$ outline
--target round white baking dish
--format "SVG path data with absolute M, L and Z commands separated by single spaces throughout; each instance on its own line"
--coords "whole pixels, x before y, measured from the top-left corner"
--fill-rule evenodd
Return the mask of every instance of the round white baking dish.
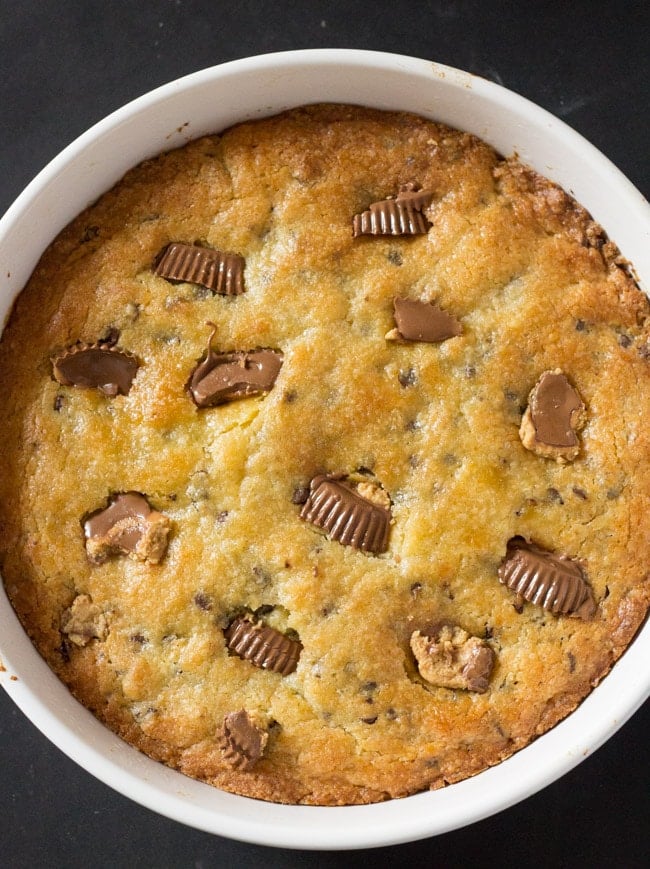
M 37 176 L 0 221 L 0 323 L 47 245 L 70 220 L 141 160 L 242 120 L 272 114 L 292 106 L 323 101 L 342 102 L 414 112 L 477 134 L 506 156 L 513 153 L 574 195 L 603 226 L 635 267 L 641 287 L 650 290 L 650 208 L 644 198 L 600 152 L 558 119 L 516 94 L 470 74 L 424 60 L 373 52 L 322 49 L 273 54 L 241 60 L 204 70 L 161 87 L 118 110 L 72 143 Z M 568 718 L 512 758 L 468 780 L 441 790 L 374 805 L 333 808 L 275 805 L 228 794 L 192 780 L 145 757 L 119 739 L 73 699 L 36 652 L 0 588 L 0 683 L 32 722 L 65 753 L 100 780 L 143 805 L 186 824 L 224 836 L 265 845 L 314 849 L 342 849 L 381 846 L 437 835 L 493 814 L 537 791 L 572 768 L 616 731 L 650 694 L 650 624 L 646 624 L 612 672 Z

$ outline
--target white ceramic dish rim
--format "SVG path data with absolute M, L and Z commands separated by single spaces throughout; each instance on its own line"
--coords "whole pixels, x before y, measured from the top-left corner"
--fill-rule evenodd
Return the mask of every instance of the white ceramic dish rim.
M 248 118 L 272 114 L 291 106 L 324 101 L 343 102 L 412 111 L 472 131 L 504 153 L 513 153 L 569 190 L 591 211 L 634 263 L 641 286 L 650 287 L 650 209 L 644 198 L 610 161 L 572 129 L 542 109 L 505 88 L 450 67 L 398 55 L 342 49 L 318 49 L 263 55 L 212 67 L 160 87 L 111 114 L 67 147 L 35 178 L 0 221 L 0 318 L 4 319 L 18 290 L 25 284 L 42 251 L 63 226 L 142 159 Z M 650 624 L 642 630 L 612 672 L 566 720 L 513 757 L 475 777 L 441 790 L 369 806 L 331 807 L 281 806 L 228 794 L 189 779 L 145 757 L 116 737 L 75 701 L 42 660 L 23 631 L 2 589 L 0 595 L 0 683 L 32 722 L 62 751 L 106 784 L 143 805 L 180 822 L 227 837 L 270 846 L 310 849 L 341 849 L 384 846 L 436 835 L 484 818 L 523 799 L 563 775 L 612 735 L 650 695 Z

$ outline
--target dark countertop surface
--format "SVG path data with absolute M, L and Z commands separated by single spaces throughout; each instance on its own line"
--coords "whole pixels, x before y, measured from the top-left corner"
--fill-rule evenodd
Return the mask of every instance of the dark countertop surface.
M 384 50 L 426 58 L 458 67 L 504 84 L 558 115 L 593 142 L 648 196 L 650 192 L 650 50 L 650 8 L 647 4 L 574 0 L 573 4 L 540 0 L 533 4 L 471 0 L 445 2 L 332 0 L 328 2 L 240 2 L 231 5 L 207 0 L 57 0 L 0 0 L 0 213 L 56 153 L 96 121 L 133 98 L 178 76 L 238 57 L 297 48 L 342 47 Z M 466 866 L 633 867 L 650 865 L 649 811 L 650 707 L 648 703 L 600 750 L 559 781 L 515 807 L 465 829 L 421 842 L 366 852 L 292 852 L 242 844 L 183 827 L 133 803 L 92 778 L 48 743 L 0 690 L 0 864 L 9 867 L 249 867 L 300 867 L 363 866 L 369 858 L 381 865 Z

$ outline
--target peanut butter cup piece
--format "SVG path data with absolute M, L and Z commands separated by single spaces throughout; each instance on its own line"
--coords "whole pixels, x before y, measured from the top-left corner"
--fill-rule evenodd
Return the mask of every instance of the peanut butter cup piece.
M 205 247 L 178 242 L 173 242 L 166 246 L 157 256 L 153 268 L 154 274 L 166 279 L 187 282 L 201 285 L 218 294 L 227 295 L 238 295 L 244 293 L 243 273 L 245 261 L 242 256 Z
M 387 333 L 386 339 L 433 343 L 437 343 L 462 334 L 462 326 L 457 319 L 443 310 L 434 303 L 398 297 L 394 297 L 394 316 L 396 328 Z
M 283 363 L 283 356 L 281 352 L 269 349 L 261 349 L 220 353 L 211 348 L 214 331 L 210 335 L 206 357 L 194 369 L 188 385 L 189 392 L 195 404 L 200 408 L 215 406 L 228 402 L 269 392 L 273 387 Z
M 387 550 L 391 516 L 391 505 L 389 495 L 379 486 L 367 481 L 356 482 L 344 475 L 318 475 L 311 480 L 308 497 L 300 512 L 300 518 L 326 531 L 331 539 L 366 552 L 381 553 Z
M 225 716 L 219 741 L 224 758 L 233 768 L 245 771 L 251 768 L 263 755 L 268 739 L 268 732 L 255 721 L 244 708 Z
M 426 234 L 431 224 L 422 211 L 429 206 L 433 198 L 433 191 L 420 190 L 413 182 L 402 186 L 395 198 L 388 198 L 371 204 L 369 209 L 353 216 L 353 238 L 365 235 L 411 235 Z
M 227 647 L 240 657 L 257 667 L 279 673 L 284 676 L 288 675 L 296 669 L 299 657 L 302 650 L 302 644 L 260 621 L 256 621 L 246 616 L 237 616 L 224 632 Z
M 99 606 L 95 605 L 89 595 L 79 594 L 74 600 L 69 608 L 63 612 L 61 623 L 61 631 L 71 642 L 80 647 L 84 647 L 94 639 L 104 640 L 108 632 L 108 625 L 106 617 Z
M 514 537 L 508 543 L 506 556 L 498 570 L 499 580 L 518 595 L 519 599 L 538 605 L 556 615 L 567 615 L 587 620 L 593 617 L 597 609 L 593 594 L 580 564 L 566 555 L 546 550 L 520 537 Z
M 138 360 L 131 353 L 117 348 L 111 341 L 92 344 L 79 342 L 60 355 L 52 358 L 53 374 L 56 381 L 63 385 L 89 389 L 97 388 L 106 396 L 112 397 L 118 394 L 128 394 L 138 368 Z
M 483 693 L 487 690 L 495 659 L 494 651 L 481 639 L 470 635 L 459 626 L 444 621 L 423 631 L 417 630 L 411 636 L 410 645 L 417 663 L 418 670 L 422 678 L 434 686 Z
M 89 559 L 95 563 L 102 563 L 113 555 L 125 554 L 134 559 L 156 564 L 161 561 L 165 553 L 171 525 L 169 518 L 151 508 L 146 498 L 140 493 L 132 491 L 115 495 L 107 506 L 90 515 L 84 523 L 84 533 L 86 541 L 86 549 Z
M 577 433 L 584 425 L 586 420 L 586 408 L 579 395 L 560 368 L 543 373 L 529 395 L 528 406 L 523 416 L 519 432 L 522 443 L 528 449 L 541 456 L 555 459 L 559 463 L 565 463 L 576 458 L 581 447 Z

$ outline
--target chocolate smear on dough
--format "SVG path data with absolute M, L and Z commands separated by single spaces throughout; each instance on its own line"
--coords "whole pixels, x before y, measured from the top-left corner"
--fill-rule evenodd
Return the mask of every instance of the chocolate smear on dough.
M 53 374 L 56 381 L 63 385 L 89 389 L 97 388 L 106 396 L 112 397 L 118 394 L 128 394 L 138 368 L 138 359 L 126 351 L 118 349 L 110 341 L 91 344 L 79 342 L 60 355 L 52 358 Z
M 498 570 L 499 580 L 519 596 L 530 603 L 536 604 L 557 615 L 568 615 L 587 620 L 593 617 L 596 611 L 596 605 L 592 590 L 587 581 L 580 564 L 566 555 L 554 553 L 527 541 L 521 537 L 514 537 L 508 543 L 506 556 Z
M 159 563 L 165 554 L 171 523 L 167 517 L 151 508 L 146 498 L 140 493 L 132 491 L 115 495 L 110 501 L 107 507 L 99 510 L 89 516 L 83 524 L 87 553 L 91 561 L 98 563 L 104 562 L 112 555 L 125 554 L 135 559 L 149 562 L 154 564 Z
M 216 406 L 227 402 L 265 393 L 273 388 L 283 362 L 283 356 L 281 352 L 269 349 L 259 349 L 248 351 L 236 351 L 225 353 L 219 353 L 212 349 L 213 329 L 208 342 L 208 348 L 206 356 L 193 371 L 188 386 L 193 401 L 199 407 L 207 407 Z
M 224 632 L 228 648 L 240 657 L 248 661 L 257 667 L 279 673 L 286 676 L 293 672 L 296 668 L 303 645 L 260 621 L 254 621 L 245 616 L 237 616 Z
M 309 495 L 300 513 L 300 518 L 325 530 L 332 539 L 360 550 L 373 553 L 381 553 L 387 550 L 391 517 L 390 500 L 384 490 L 369 483 L 355 484 L 343 475 L 318 475 L 311 480 Z
M 353 237 L 364 235 L 411 235 L 426 234 L 431 224 L 423 213 L 423 209 L 429 206 L 433 198 L 433 192 L 418 189 L 412 182 L 402 186 L 395 198 L 389 198 L 371 204 L 368 210 L 353 216 Z
M 245 771 L 251 768 L 262 756 L 268 740 L 268 732 L 263 728 L 257 725 L 245 709 L 227 714 L 224 719 L 219 742 L 224 758 L 233 768 Z
M 390 340 L 401 340 L 435 343 L 460 335 L 463 328 L 457 319 L 443 310 L 434 303 L 423 301 L 394 297 L 394 316 L 396 328 L 387 334 L 386 338 Z
M 244 293 L 243 273 L 245 261 L 242 256 L 205 247 L 178 242 L 173 242 L 166 246 L 157 256 L 153 266 L 154 274 L 166 279 L 194 283 L 205 287 L 216 293 L 224 295 L 238 295 Z

